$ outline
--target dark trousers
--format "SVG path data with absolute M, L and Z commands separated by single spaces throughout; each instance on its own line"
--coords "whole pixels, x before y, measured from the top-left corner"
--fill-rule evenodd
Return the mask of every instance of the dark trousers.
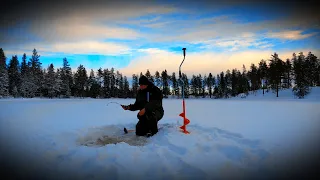
M 139 136 L 145 136 L 149 134 L 147 133 L 151 133 L 149 135 L 153 136 L 155 134 L 158 132 L 158 120 L 155 115 L 155 113 L 150 113 L 152 114 L 145 114 L 142 116 L 137 115 L 137 116 L 139 120 L 137 124 L 136 125 L 136 135 Z

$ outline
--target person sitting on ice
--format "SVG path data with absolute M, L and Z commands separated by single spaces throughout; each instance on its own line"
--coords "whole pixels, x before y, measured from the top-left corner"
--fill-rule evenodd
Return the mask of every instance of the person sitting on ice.
M 139 79 L 139 84 L 140 86 L 137 94 L 136 99 L 134 104 L 126 105 L 121 105 L 124 110 L 128 110 L 133 111 L 139 110 L 139 113 L 137 114 L 138 122 L 136 125 L 136 136 L 146 136 L 148 137 L 152 136 L 158 132 L 158 121 L 161 120 L 164 114 L 164 110 L 162 104 L 163 95 L 160 89 L 151 82 L 150 82 L 146 76 L 141 76 Z

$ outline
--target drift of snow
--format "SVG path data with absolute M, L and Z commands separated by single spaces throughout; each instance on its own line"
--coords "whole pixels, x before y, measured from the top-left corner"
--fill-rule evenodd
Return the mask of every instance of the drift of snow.
M 319 144 L 318 138 L 320 134 L 320 88 L 315 88 L 307 98 L 302 100 L 293 98 L 289 89 L 279 92 L 280 97 L 275 100 L 274 95 L 270 92 L 263 96 L 250 95 L 245 99 L 238 97 L 225 100 L 211 99 L 186 99 L 186 113 L 191 122 L 186 128 L 192 133 L 187 135 L 179 132 L 179 127 L 182 123 L 182 118 L 178 116 L 182 110 L 182 99 L 164 99 L 165 114 L 159 125 L 161 129 L 157 135 L 149 138 L 141 138 L 137 142 L 132 134 L 115 143 L 102 146 L 84 146 L 84 142 L 92 142 L 101 137 L 112 134 L 120 134 L 124 127 L 134 129 L 136 121 L 136 112 L 125 111 L 117 104 L 105 105 L 109 102 L 114 101 L 123 104 L 133 103 L 135 99 L 6 99 L 0 100 L 0 127 L 1 141 L 0 152 L 2 162 L 24 177 L 37 175 L 41 179 L 139 179 L 195 179 L 230 178 L 259 177 L 268 178 L 276 175 L 281 177 L 288 173 L 301 170 L 301 160 L 315 158 Z

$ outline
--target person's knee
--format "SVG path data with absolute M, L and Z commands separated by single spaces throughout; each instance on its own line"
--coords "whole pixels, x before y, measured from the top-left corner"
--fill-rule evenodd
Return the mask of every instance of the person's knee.
M 145 133 L 145 128 L 144 125 L 145 127 L 144 122 L 143 124 L 140 120 L 136 125 L 136 135 L 139 136 L 143 136 Z

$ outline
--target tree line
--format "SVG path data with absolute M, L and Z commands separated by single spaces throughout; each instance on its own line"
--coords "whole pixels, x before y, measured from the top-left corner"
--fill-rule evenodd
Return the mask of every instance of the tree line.
M 80 97 L 103 98 L 134 98 L 139 88 L 138 80 L 141 75 L 145 75 L 157 86 L 162 90 L 165 98 L 172 96 L 180 98 L 182 93 L 182 83 L 184 86 L 184 92 L 185 98 L 194 97 L 226 98 L 238 96 L 240 94 L 256 93 L 259 89 L 264 94 L 270 91 L 274 92 L 277 97 L 279 96 L 279 91 L 283 89 L 292 89 L 295 96 L 302 98 L 307 95 L 313 86 L 320 86 L 320 60 L 310 51 L 306 57 L 301 51 L 297 56 L 294 52 L 291 59 L 282 60 L 277 53 L 272 54 L 269 60 L 261 60 L 256 66 L 253 62 L 248 70 L 243 66 L 241 71 L 235 68 L 231 70 L 223 71 L 214 75 L 211 73 L 203 75 L 200 74 L 192 75 L 189 80 L 187 74 L 183 73 L 180 79 L 174 71 L 170 75 L 165 68 L 162 72 L 156 71 L 153 75 L 147 68 L 145 73 L 133 74 L 131 87 L 127 77 L 112 67 L 103 69 L 101 68 L 94 72 L 91 68 L 90 73 L 83 65 L 79 65 L 75 73 L 73 73 L 67 58 L 62 58 L 62 68 L 55 68 L 52 63 L 47 68 L 42 67 L 39 54 L 35 48 L 29 60 L 24 52 L 20 63 L 17 55 L 12 56 L 8 63 L 2 47 L 0 50 L 0 97 L 9 97 L 7 96 L 30 98 L 36 97 L 61 98 Z

